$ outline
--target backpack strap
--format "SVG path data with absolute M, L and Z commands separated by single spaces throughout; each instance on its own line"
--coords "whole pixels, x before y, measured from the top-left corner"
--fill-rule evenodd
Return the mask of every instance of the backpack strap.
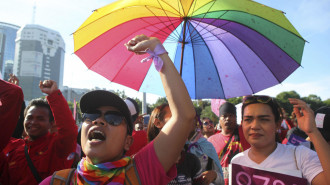
M 28 165 L 35 179 L 38 183 L 39 184 L 42 180 L 42 179 L 39 174 L 32 161 L 28 153 L 28 148 L 26 144 L 25 144 L 24 148 L 25 156 L 27 160 Z
M 127 185 L 140 185 L 142 184 L 139 177 L 138 171 L 137 171 L 135 162 L 133 158 L 132 158 L 127 166 L 126 165 L 125 172 L 125 179 L 124 184 Z
M 52 176 L 51 180 L 50 185 L 62 185 L 62 184 L 66 185 L 70 185 L 70 183 L 74 176 L 73 176 L 76 169 L 74 168 L 70 168 L 72 169 L 66 169 L 54 172 L 54 174 Z

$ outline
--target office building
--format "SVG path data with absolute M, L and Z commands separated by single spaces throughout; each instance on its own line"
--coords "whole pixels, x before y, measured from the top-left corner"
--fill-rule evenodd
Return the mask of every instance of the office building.
M 1 22 L 0 23 L 0 72 L 2 75 L 3 79 L 7 80 L 9 78 L 9 74 L 13 72 L 13 64 L 15 53 L 15 44 L 16 34 L 20 27 L 12 24 Z
M 22 87 L 24 95 L 24 99 L 28 101 L 34 98 L 44 96 L 41 92 L 38 85 L 40 80 L 41 81 L 49 79 L 53 80 L 57 82 L 59 88 L 62 88 L 63 84 L 64 62 L 65 48 L 65 44 L 59 32 L 44 27 L 39 25 L 32 24 L 28 24 L 19 29 L 17 33 L 15 54 L 14 67 L 13 73 L 19 78 L 20 82 L 20 86 Z

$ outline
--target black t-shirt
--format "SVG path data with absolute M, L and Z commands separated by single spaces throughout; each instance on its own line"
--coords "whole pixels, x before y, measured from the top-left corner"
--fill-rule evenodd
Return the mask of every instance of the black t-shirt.
M 182 152 L 181 154 L 181 158 L 177 164 L 176 163 L 177 171 L 177 177 L 170 182 L 169 185 L 182 185 L 199 184 L 199 182 L 201 179 L 201 165 L 199 159 L 193 154 L 185 152 Z

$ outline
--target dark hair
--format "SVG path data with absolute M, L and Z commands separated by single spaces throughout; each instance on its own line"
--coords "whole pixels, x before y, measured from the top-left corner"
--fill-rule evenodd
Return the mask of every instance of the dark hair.
M 241 111 L 242 111 L 242 119 L 244 115 L 244 110 L 246 106 L 253 104 L 255 104 L 259 103 L 269 105 L 271 109 L 273 114 L 274 114 L 275 120 L 276 123 L 281 122 L 283 118 L 282 112 L 281 108 L 275 99 L 271 97 L 267 96 L 259 96 L 256 95 L 252 96 L 247 96 L 244 100 L 243 98 L 243 103 Z M 264 101 L 261 99 L 265 98 L 266 100 Z
M 259 96 L 256 95 L 252 96 L 247 96 L 243 99 L 242 112 L 242 121 L 244 118 L 244 110 L 246 106 L 259 103 L 268 105 L 271 109 L 273 114 L 274 114 L 275 122 L 276 123 L 282 122 L 283 118 L 283 116 L 282 109 L 274 98 L 267 96 Z M 279 135 L 276 131 L 275 136 L 275 142 L 281 143 L 281 140 Z
M 24 114 L 24 118 L 26 117 L 27 111 L 28 111 L 30 107 L 34 106 L 38 108 L 46 108 L 48 110 L 49 114 L 49 120 L 50 122 L 54 121 L 54 117 L 51 109 L 47 101 L 47 100 L 40 98 L 35 99 L 31 100 L 26 108 L 25 107 Z
M 155 108 L 154 109 L 151 114 L 150 117 L 147 130 L 147 139 L 149 143 L 151 141 L 159 134 L 160 130 L 160 129 L 155 126 L 156 119 L 158 119 L 160 121 L 164 121 L 164 118 L 167 112 L 166 112 L 165 108 L 170 106 L 168 105 L 170 104 L 165 103 Z

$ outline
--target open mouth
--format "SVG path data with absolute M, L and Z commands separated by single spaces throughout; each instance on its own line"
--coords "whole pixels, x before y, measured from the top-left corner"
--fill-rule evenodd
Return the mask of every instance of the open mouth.
M 103 132 L 102 132 L 98 130 L 93 130 L 89 133 L 88 138 L 88 140 L 91 141 L 104 141 L 106 138 Z

